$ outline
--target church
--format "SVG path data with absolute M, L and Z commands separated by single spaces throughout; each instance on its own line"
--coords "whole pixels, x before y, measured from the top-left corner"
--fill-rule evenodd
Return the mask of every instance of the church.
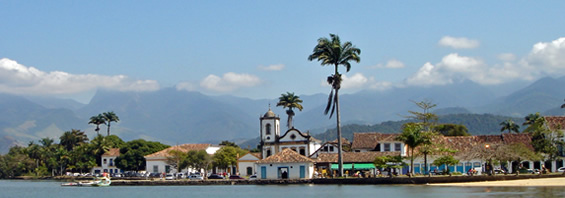
M 289 129 L 281 135 L 280 123 L 280 119 L 270 108 L 260 119 L 260 138 L 261 158 L 265 159 L 282 151 L 287 148 L 296 152 L 301 155 L 308 157 L 321 147 L 321 141 L 314 138 L 308 133 L 304 133 L 293 127 Z

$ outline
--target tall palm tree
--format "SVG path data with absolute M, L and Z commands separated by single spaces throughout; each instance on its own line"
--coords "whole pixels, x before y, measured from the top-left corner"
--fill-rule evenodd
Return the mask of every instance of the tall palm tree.
M 406 145 L 407 145 L 410 150 L 410 172 L 409 176 L 412 176 L 414 171 L 414 163 L 413 165 L 415 155 L 414 154 L 414 149 L 423 144 L 429 143 L 430 141 L 422 132 L 423 128 L 422 125 L 415 123 L 408 123 L 403 126 L 403 130 L 401 134 L 397 136 L 396 140 L 401 141 Z
M 90 120 L 88 124 L 92 124 L 96 125 L 96 127 L 95 131 L 96 131 L 98 135 L 99 133 L 100 127 L 98 127 L 102 124 L 106 124 L 106 122 L 105 117 L 101 114 L 96 115 L 98 116 L 94 116 L 90 117 Z
M 104 111 L 103 116 L 106 121 L 107 125 L 107 134 L 109 137 L 110 133 L 111 122 L 119 122 L 119 117 L 112 111 L 110 112 L 105 112 Z
M 346 69 L 347 73 L 351 68 L 350 61 L 360 62 L 359 54 L 362 53 L 360 49 L 355 47 L 350 41 L 342 43 L 341 44 L 339 36 L 330 33 L 330 39 L 323 37 L 318 39 L 318 43 L 313 50 L 313 53 L 308 58 L 309 61 L 315 60 L 320 61 L 322 66 L 328 65 L 333 66 L 335 71 L 333 75 L 328 76 L 327 81 L 331 86 L 332 88 L 328 98 L 328 103 L 324 113 L 327 114 L 331 109 L 330 118 L 331 118 L 335 109 L 337 124 L 338 148 L 339 177 L 343 175 L 342 147 L 341 134 L 339 101 L 338 92 L 341 86 L 341 82 L 342 80 L 341 75 L 338 71 L 338 66 L 343 65 Z
M 501 127 L 501 132 L 508 130 L 508 133 L 511 133 L 513 131 L 517 133 L 519 133 L 519 125 L 515 124 L 513 120 L 509 119 L 507 120 L 500 123 Z
M 302 111 L 303 107 L 300 103 L 304 102 L 297 96 L 290 92 L 285 93 L 287 94 L 281 94 L 281 97 L 279 97 L 279 101 L 276 106 L 281 106 L 284 108 L 288 108 L 288 110 L 286 110 L 286 112 L 288 116 L 287 124 L 288 128 L 289 129 L 293 128 L 292 119 L 292 118 L 295 114 L 292 108 L 296 108 Z
M 63 146 L 67 151 L 71 151 L 75 147 L 82 144 L 86 143 L 88 140 L 88 138 L 85 133 L 81 131 L 76 129 L 72 129 L 71 131 L 67 131 L 63 133 L 63 134 L 60 138 L 60 142 L 59 144 Z

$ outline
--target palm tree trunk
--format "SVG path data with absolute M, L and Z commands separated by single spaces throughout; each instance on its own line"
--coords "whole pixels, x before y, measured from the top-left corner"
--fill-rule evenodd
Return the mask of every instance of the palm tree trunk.
M 107 132 L 107 136 L 109 136 L 110 132 L 110 122 L 108 122 Z
M 344 172 L 343 169 L 342 143 L 340 121 L 340 112 L 339 103 L 338 90 L 340 89 L 336 89 L 335 96 L 335 101 L 337 126 L 338 146 L 338 160 L 339 176 L 342 177 Z

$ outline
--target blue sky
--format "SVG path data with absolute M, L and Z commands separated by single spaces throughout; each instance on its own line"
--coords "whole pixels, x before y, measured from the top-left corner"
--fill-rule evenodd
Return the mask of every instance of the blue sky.
M 351 71 L 346 74 L 342 93 L 351 93 L 361 90 L 386 90 L 397 87 L 442 85 L 468 80 L 484 85 L 496 85 L 535 80 L 545 76 L 561 76 L 565 74 L 565 28 L 563 24 L 565 1 L 314 1 L 44 1 L 0 1 L 0 92 L 22 95 L 40 95 L 75 98 L 85 103 L 99 88 L 126 91 L 152 91 L 168 87 L 214 95 L 226 94 L 252 98 L 275 98 L 288 91 L 300 94 L 326 93 L 331 89 L 324 84 L 326 76 L 333 72 L 332 67 L 321 67 L 318 62 L 306 60 L 319 38 L 334 33 L 339 35 L 342 41 L 350 41 L 361 50 L 361 63 L 353 63 Z

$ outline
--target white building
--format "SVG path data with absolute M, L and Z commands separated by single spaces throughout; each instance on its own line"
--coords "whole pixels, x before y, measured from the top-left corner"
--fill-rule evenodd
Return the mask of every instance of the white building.
M 261 153 L 247 153 L 239 158 L 237 161 L 238 165 L 237 170 L 240 176 L 248 176 L 256 174 L 257 172 L 255 164 L 260 158 Z
M 117 173 L 121 173 L 122 171 L 118 168 L 116 167 L 115 160 L 119 155 L 120 157 L 120 149 L 118 148 L 111 148 L 101 156 L 101 166 L 97 166 L 93 168 L 92 167 L 91 174 L 95 175 L 96 174 L 108 173 L 112 174 Z
M 258 179 L 308 179 L 312 178 L 314 171 L 314 160 L 311 159 L 292 150 L 287 148 L 279 152 L 264 159 L 257 161 L 256 164 L 259 171 L 257 175 Z
M 192 150 L 204 150 L 211 155 L 221 148 L 218 146 L 213 146 L 210 144 L 184 144 L 182 145 L 173 146 L 155 153 L 144 156 L 146 161 L 146 171 L 150 173 L 169 173 L 186 172 L 182 171 L 176 169 L 167 162 L 170 156 L 170 151 L 176 150 L 185 153 Z M 203 170 L 193 170 L 190 168 L 186 171 L 191 172 L 200 172 Z
M 261 151 L 261 158 L 264 159 L 270 156 L 278 153 L 287 148 L 292 150 L 304 156 L 308 156 L 312 154 L 319 149 L 321 145 L 320 141 L 314 138 L 308 134 L 300 132 L 298 129 L 292 128 L 288 130 L 283 134 L 281 134 L 280 127 L 280 118 L 277 116 L 269 109 L 260 119 L 260 127 L 261 125 L 260 133 L 261 143 L 260 141 Z

